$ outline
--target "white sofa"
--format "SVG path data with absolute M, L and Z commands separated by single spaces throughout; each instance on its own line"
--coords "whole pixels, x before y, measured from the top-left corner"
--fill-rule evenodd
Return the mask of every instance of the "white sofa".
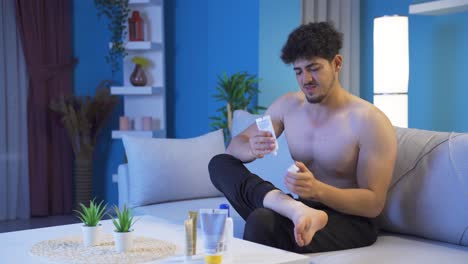
M 400 128 L 396 128 L 399 146 L 396 166 L 389 192 L 386 206 L 379 219 L 382 233 L 374 245 L 356 249 L 309 254 L 312 263 L 468 263 L 468 133 L 449 133 Z M 203 208 L 216 208 L 221 203 L 227 203 L 226 199 L 213 189 L 197 192 L 201 182 L 204 187 L 210 184 L 208 175 L 203 166 L 207 166 L 208 158 L 201 162 L 191 160 L 200 158 L 191 154 L 200 152 L 209 157 L 223 151 L 219 147 L 207 146 L 206 141 L 213 142 L 214 137 L 220 137 L 221 133 L 213 132 L 197 139 L 181 140 L 171 140 L 165 146 L 167 139 L 162 139 L 154 146 L 148 143 L 157 139 L 148 139 L 133 144 L 131 139 L 124 140 L 129 163 L 120 165 L 118 171 L 119 206 L 130 204 L 136 214 L 147 214 L 166 219 L 167 221 L 180 224 L 187 218 L 187 211 Z M 270 155 L 247 165 L 250 170 L 265 178 L 284 190 L 281 177 L 292 162 L 288 150 L 287 143 L 282 135 L 279 139 L 279 156 Z M 235 111 L 232 134 L 236 134 L 254 121 L 255 116 L 243 111 Z M 181 175 L 172 175 L 161 178 L 160 173 L 165 174 L 165 164 L 173 162 L 174 155 L 189 156 L 180 166 L 168 166 Z M 235 236 L 242 239 L 244 221 L 237 213 L 233 212 Z M 170 186 L 175 182 L 163 182 L 168 178 L 175 177 L 180 186 L 189 186 L 185 194 L 178 194 L 179 187 Z M 153 162 L 139 165 L 152 167 L 153 171 L 143 171 L 131 163 L 141 163 L 142 156 Z M 141 148 L 159 148 L 155 154 L 141 152 Z M 153 196 L 152 190 L 159 193 L 168 192 L 152 200 L 141 196 Z M 164 160 L 154 166 L 155 159 Z M 177 150 L 172 153 L 167 153 L 168 148 Z M 202 163 L 192 168 L 193 162 Z M 175 146 L 174 141 L 182 144 Z M 140 200 L 135 204 L 135 197 Z M 218 196 L 206 198 L 202 196 Z M 176 198 L 164 199 L 169 196 Z M 208 148 L 214 149 L 211 153 Z M 195 177 L 196 181 L 190 182 Z M 173 201 L 188 198 L 180 201 Z

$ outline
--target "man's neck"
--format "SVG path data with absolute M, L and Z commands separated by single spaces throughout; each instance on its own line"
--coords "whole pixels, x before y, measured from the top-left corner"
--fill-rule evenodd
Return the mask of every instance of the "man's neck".
M 325 117 L 330 115 L 334 113 L 344 106 L 348 100 L 348 92 L 342 88 L 341 84 L 338 82 L 336 86 L 333 87 L 325 98 L 319 103 L 314 103 L 316 104 L 305 102 L 305 106 L 307 110 L 312 116 L 321 117 Z

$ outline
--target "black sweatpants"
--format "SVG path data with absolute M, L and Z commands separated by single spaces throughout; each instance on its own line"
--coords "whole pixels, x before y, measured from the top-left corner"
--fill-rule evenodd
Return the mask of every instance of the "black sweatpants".
M 211 180 L 215 187 L 223 193 L 231 204 L 246 222 L 244 233 L 244 239 L 254 242 L 298 253 L 311 253 L 354 248 L 366 246 L 373 244 L 377 238 L 378 231 L 373 219 L 357 216 L 343 214 L 315 201 L 299 199 L 303 203 L 315 209 L 322 210 L 328 214 L 328 222 L 326 226 L 315 234 L 310 244 L 300 248 L 295 241 L 293 221 L 263 206 L 263 200 L 268 191 L 278 189 L 269 182 L 250 172 L 239 159 L 227 154 L 221 154 L 212 158 L 209 164 L 209 171 Z

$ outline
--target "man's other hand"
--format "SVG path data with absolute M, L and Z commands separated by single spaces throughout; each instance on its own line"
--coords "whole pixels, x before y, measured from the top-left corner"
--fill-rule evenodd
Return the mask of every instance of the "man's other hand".
M 317 185 L 318 181 L 313 174 L 302 162 L 296 161 L 295 164 L 299 169 L 299 171 L 295 172 L 288 171 L 285 177 L 285 185 L 287 189 L 291 192 L 296 194 L 303 198 L 309 199 L 317 197 Z

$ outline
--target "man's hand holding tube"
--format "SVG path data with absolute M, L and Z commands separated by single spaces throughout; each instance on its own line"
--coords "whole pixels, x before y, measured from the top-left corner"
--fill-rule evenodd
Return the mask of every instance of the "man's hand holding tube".
M 317 197 L 318 191 L 318 187 L 319 181 L 315 178 L 313 174 L 302 162 L 296 161 L 295 164 L 299 170 L 296 172 L 292 171 L 288 171 L 285 177 L 285 185 L 287 189 L 291 192 L 296 194 L 302 198 L 307 199 L 312 199 Z
M 270 132 L 266 131 L 258 131 L 255 135 L 249 138 L 250 151 L 255 158 L 262 158 L 266 155 L 274 151 L 275 149 L 276 140 L 275 139 Z

